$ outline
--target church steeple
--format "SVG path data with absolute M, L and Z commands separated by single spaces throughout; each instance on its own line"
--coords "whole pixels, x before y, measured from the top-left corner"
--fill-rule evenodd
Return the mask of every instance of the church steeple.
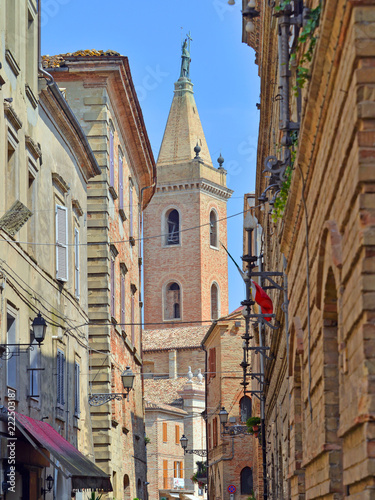
M 188 47 L 188 38 L 190 42 L 190 35 L 185 40 L 182 46 L 181 67 L 180 76 L 175 85 L 174 95 L 159 155 L 157 163 L 158 167 L 174 164 L 175 165 L 187 162 L 195 157 L 194 148 L 198 142 L 201 149 L 200 157 L 204 163 L 212 167 L 213 166 L 198 112 L 194 97 L 193 88 L 193 84 L 190 79 L 190 44 Z

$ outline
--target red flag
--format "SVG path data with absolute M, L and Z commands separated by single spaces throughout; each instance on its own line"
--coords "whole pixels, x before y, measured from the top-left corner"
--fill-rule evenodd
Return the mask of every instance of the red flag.
M 262 314 L 273 314 L 273 305 L 272 301 L 265 291 L 258 285 L 255 281 L 251 280 L 252 294 L 253 300 L 260 306 Z M 271 317 L 265 317 L 266 321 L 271 321 Z

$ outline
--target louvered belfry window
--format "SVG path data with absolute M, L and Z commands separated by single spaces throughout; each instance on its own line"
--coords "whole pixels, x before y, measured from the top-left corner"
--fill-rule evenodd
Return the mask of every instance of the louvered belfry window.
M 180 242 L 180 233 L 179 235 L 180 227 L 179 214 L 177 210 L 173 209 L 166 213 L 167 219 L 167 226 L 166 245 L 178 245 Z
M 63 352 L 59 350 L 57 350 L 57 404 L 61 406 L 65 405 L 64 394 L 64 383 L 65 363 L 65 356 Z
M 56 279 L 62 281 L 68 281 L 68 247 L 67 249 L 68 242 L 67 219 L 67 211 L 66 207 L 60 205 L 56 205 Z

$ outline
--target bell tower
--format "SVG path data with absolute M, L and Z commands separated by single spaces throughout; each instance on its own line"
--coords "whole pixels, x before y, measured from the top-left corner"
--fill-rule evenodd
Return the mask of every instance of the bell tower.
M 222 165 L 224 161 L 220 154 L 218 168 L 213 166 L 194 98 L 193 85 L 190 79 L 190 49 L 187 38 L 183 44 L 180 76 L 175 84 L 174 95 L 157 162 L 157 184 L 155 193 L 144 214 L 144 317 L 146 329 L 165 328 L 199 325 L 202 321 L 210 321 L 228 313 L 228 279 L 227 256 L 220 242 L 227 246 L 227 201 L 233 192 L 226 187 L 226 172 Z

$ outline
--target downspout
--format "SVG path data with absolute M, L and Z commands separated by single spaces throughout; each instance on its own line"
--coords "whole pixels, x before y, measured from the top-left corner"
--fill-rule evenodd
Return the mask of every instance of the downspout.
M 209 500 L 209 492 L 210 494 L 209 487 L 209 460 L 208 455 L 209 457 L 208 438 L 208 414 L 207 410 L 208 406 L 208 397 L 207 391 L 208 387 L 207 380 L 208 358 L 208 352 L 205 346 L 202 344 L 203 349 L 205 352 L 205 420 L 206 440 L 207 460 L 207 464 L 206 468 L 207 472 L 207 500 Z

